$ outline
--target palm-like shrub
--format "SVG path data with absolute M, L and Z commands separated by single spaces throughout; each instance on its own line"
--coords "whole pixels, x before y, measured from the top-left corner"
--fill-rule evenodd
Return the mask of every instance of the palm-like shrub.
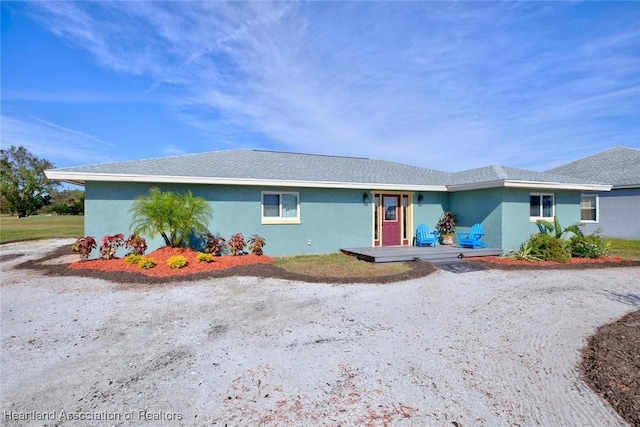
M 538 227 L 541 234 L 548 234 L 554 236 L 559 239 L 564 237 L 568 233 L 572 233 L 577 236 L 583 236 L 583 232 L 580 228 L 579 224 L 573 224 L 563 229 L 560 224 L 559 220 L 556 215 L 553 218 L 553 223 L 546 220 L 541 220 L 535 221 Z
M 164 240 L 166 245 L 170 247 L 181 247 L 190 233 L 200 233 L 207 232 L 207 224 L 212 215 L 212 209 L 204 198 L 194 197 L 190 191 L 180 195 L 170 192 L 162 192 L 155 186 L 145 195 L 138 196 L 135 200 L 131 209 L 134 219 L 132 226 L 134 234 L 146 234 L 152 238 L 160 234 Z

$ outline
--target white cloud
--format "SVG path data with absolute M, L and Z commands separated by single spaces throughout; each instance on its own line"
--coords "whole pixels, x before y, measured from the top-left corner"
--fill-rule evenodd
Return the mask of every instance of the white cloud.
M 77 130 L 67 128 L 33 116 L 27 116 L 21 117 L 4 114 L 0 117 L 2 132 L 2 147 L 17 146 L 22 146 L 26 148 L 37 156 L 49 160 L 58 167 L 73 166 L 80 164 L 97 163 L 105 162 L 110 160 L 109 152 L 112 145 L 103 141 L 96 137 Z
M 149 76 L 155 81 L 148 92 L 170 85 L 178 95 L 172 106 L 185 122 L 215 137 L 216 144 L 285 149 L 294 151 L 367 156 L 412 163 L 445 170 L 459 170 L 499 163 L 515 166 L 541 168 L 549 164 L 551 155 L 589 153 L 615 145 L 638 146 L 640 98 L 640 46 L 634 12 L 618 11 L 582 23 L 581 7 L 596 7 L 577 4 L 384 2 L 343 3 L 243 2 L 99 2 L 47 3 L 32 3 L 34 14 L 49 30 L 91 53 L 99 64 L 117 72 Z M 585 147 L 580 153 L 568 147 Z

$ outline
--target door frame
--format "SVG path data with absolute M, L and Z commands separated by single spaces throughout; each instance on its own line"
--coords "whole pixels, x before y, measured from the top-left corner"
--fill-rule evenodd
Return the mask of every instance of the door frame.
M 399 197 L 398 213 L 400 241 L 400 246 L 411 246 L 413 239 L 413 202 L 414 192 L 372 190 L 371 204 L 372 226 L 372 247 L 383 246 L 382 238 L 383 208 L 383 195 L 395 196 Z

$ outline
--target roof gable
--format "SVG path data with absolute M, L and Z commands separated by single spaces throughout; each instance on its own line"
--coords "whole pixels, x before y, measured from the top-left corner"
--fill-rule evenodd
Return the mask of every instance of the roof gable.
M 580 186 L 586 183 L 597 184 L 606 184 L 604 183 L 598 183 L 591 180 L 565 176 L 546 172 L 540 172 L 498 165 L 493 165 L 485 167 L 464 171 L 452 174 L 448 186 L 452 189 L 460 188 L 465 189 L 475 186 L 491 187 L 501 182 L 505 186 L 528 186 L 532 188 L 548 186 L 549 187 L 556 187 L 561 184 L 568 188 Z

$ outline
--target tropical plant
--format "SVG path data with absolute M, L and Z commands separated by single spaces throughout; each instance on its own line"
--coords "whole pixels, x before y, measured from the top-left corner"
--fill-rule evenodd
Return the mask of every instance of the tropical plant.
M 212 215 L 212 209 L 204 198 L 196 197 L 189 191 L 181 195 L 170 192 L 162 192 L 156 187 L 152 187 L 148 194 L 136 197 L 131 209 L 134 219 L 132 226 L 134 234 L 146 234 L 153 238 L 160 233 L 168 247 L 181 247 L 190 233 L 203 233 L 207 231 L 207 224 Z
M 232 255 L 236 256 L 244 254 L 244 248 L 246 247 L 246 243 L 244 237 L 241 233 L 236 233 L 228 241 L 227 245 Z
M 176 269 L 181 268 L 187 265 L 187 260 L 185 256 L 180 255 L 176 255 L 168 258 L 166 262 L 169 267 L 173 269 Z
M 530 241 L 525 241 L 520 245 L 518 249 L 511 250 L 504 256 L 508 258 L 513 258 L 518 260 L 537 261 L 542 261 L 542 259 L 536 256 L 532 255 L 532 251 L 533 249 L 532 245 Z
M 571 256 L 571 251 L 568 242 L 549 234 L 538 233 L 532 235 L 529 240 L 529 244 L 531 245 L 531 255 L 545 261 L 554 261 L 564 263 L 570 260 Z
M 454 234 L 455 227 L 457 226 L 455 215 L 449 211 L 445 211 L 440 218 L 436 226 L 436 230 L 442 235 L 450 236 Z
M 218 234 L 219 235 L 215 235 L 210 233 L 205 233 L 202 237 L 204 248 L 204 252 L 212 254 L 215 256 L 221 256 L 224 251 L 226 247 L 226 240 Z
M 546 220 L 541 220 L 535 221 L 539 229 L 540 233 L 544 234 L 548 234 L 554 236 L 559 239 L 564 237 L 568 233 L 570 232 L 576 235 L 581 236 L 584 234 L 580 228 L 579 224 L 573 224 L 563 229 L 560 224 L 559 220 L 556 215 L 553 218 L 553 223 Z
M 147 249 L 147 244 L 145 239 L 140 236 L 136 234 L 131 234 L 125 242 L 124 246 L 131 251 L 126 255 L 143 255 Z
M 250 237 L 249 242 L 249 249 L 250 253 L 258 256 L 262 256 L 264 254 L 263 247 L 266 246 L 266 240 L 262 237 L 256 234 L 255 234 Z
M 73 252 L 79 253 L 82 259 L 87 260 L 92 250 L 96 248 L 97 244 L 94 237 L 91 236 L 87 236 L 82 238 L 78 238 L 74 244 L 70 247 Z
M 104 236 L 101 240 L 101 246 L 99 247 L 99 251 L 102 259 L 108 260 L 116 257 L 116 253 L 118 248 L 124 246 L 124 234 L 119 233 L 115 235 L 110 235 Z

